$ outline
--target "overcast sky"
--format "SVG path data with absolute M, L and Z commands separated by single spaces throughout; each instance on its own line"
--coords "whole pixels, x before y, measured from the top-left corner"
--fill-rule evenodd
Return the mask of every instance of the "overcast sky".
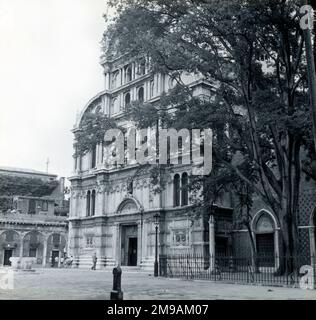
M 81 110 L 90 98 L 103 89 L 102 67 L 99 65 L 100 43 L 104 29 L 104 21 L 102 16 L 106 11 L 106 0 L 0 0 L 0 166 L 11 166 L 46 171 L 46 159 L 50 158 L 49 172 L 68 177 L 72 172 L 73 137 L 71 130 L 75 122 L 77 110 Z

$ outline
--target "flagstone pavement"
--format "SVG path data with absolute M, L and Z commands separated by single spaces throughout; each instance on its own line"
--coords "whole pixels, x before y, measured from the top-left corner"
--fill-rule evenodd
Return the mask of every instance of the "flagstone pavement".
M 230 284 L 208 281 L 169 279 L 158 277 L 156 278 L 146 272 L 141 272 L 134 270 L 123 270 L 122 277 L 122 290 L 124 294 L 124 300 L 150 300 L 173 299 L 182 300 L 187 299 L 191 300 L 200 299 L 205 299 L 209 300 L 218 299 L 262 299 L 266 300 L 281 299 L 311 299 L 316 300 L 316 290 L 306 290 L 294 288 L 274 287 Z M 74 300 L 108 300 L 112 287 L 113 279 L 112 270 L 105 271 L 101 270 L 61 269 L 36 269 L 35 272 L 27 272 L 19 271 L 13 273 L 14 285 L 13 289 L 0 289 L 0 299 L 4 299 L 35 300 L 39 299 L 50 300 L 62 300 L 67 299 Z

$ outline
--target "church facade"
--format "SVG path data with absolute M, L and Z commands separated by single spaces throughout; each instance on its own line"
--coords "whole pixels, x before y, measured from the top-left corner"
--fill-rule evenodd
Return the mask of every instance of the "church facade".
M 71 178 L 71 197 L 69 222 L 68 251 L 75 259 L 75 265 L 80 268 L 90 267 L 92 263 L 92 255 L 97 254 L 97 268 L 111 267 L 118 264 L 125 266 L 136 266 L 150 271 L 154 267 L 156 226 L 158 226 L 158 254 L 170 254 L 193 253 L 204 255 L 249 255 L 250 251 L 248 231 L 236 224 L 236 214 L 234 210 L 234 196 L 229 193 L 215 205 L 213 209 L 196 217 L 194 213 L 194 207 L 190 202 L 190 194 L 186 187 L 192 171 L 192 165 L 174 165 L 172 171 L 164 173 L 167 182 L 163 192 L 155 193 L 148 168 L 140 170 L 138 165 L 109 166 L 105 160 L 104 145 L 100 144 L 83 156 L 74 156 L 74 170 Z M 174 87 L 175 81 L 166 74 L 154 74 L 149 70 L 147 61 L 143 59 L 128 59 L 122 56 L 110 61 L 105 56 L 101 62 L 104 71 L 105 89 L 90 100 L 83 109 L 72 131 L 80 130 L 80 124 L 86 115 L 92 112 L 101 112 L 113 118 L 123 127 L 128 128 L 132 123 L 124 116 L 124 111 L 132 101 L 143 101 L 147 103 L 158 103 L 161 95 Z M 258 252 L 274 256 L 279 254 L 280 243 L 279 236 L 280 225 L 278 220 L 261 200 L 256 198 L 252 212 L 253 220 L 251 226 Z M 315 255 L 315 225 L 316 189 L 314 181 L 303 185 L 303 190 L 299 226 L 301 252 L 307 255 Z M 190 74 L 182 74 L 182 81 L 191 87 L 193 95 L 210 96 L 207 83 L 200 77 Z M 279 264 L 278 258 L 273 258 L 271 264 L 277 268 Z

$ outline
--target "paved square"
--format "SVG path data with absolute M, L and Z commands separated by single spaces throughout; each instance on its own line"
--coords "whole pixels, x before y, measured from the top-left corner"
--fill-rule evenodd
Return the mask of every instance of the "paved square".
M 160 278 L 155 278 L 147 273 L 135 271 L 131 271 L 123 269 L 122 278 L 122 288 L 125 300 L 146 300 L 151 299 L 155 300 L 164 299 L 250 299 L 312 299 L 316 300 L 316 290 L 306 290 L 291 288 L 258 286 L 229 284 L 206 281 L 196 281 Z M 36 269 L 35 273 L 18 271 L 14 273 L 14 290 L 6 290 L 0 289 L 0 299 L 29 299 L 33 300 L 40 299 L 50 300 L 79 299 L 90 300 L 88 299 L 108 300 L 112 287 L 112 270 L 106 271 L 99 271 L 71 269 Z
M 311 299 L 316 300 L 316 290 L 306 290 L 291 288 L 270 287 L 230 284 L 206 281 L 197 281 L 161 278 L 156 278 L 144 272 L 130 271 L 123 269 L 122 280 L 122 289 L 124 293 L 124 299 L 128 300 L 191 299 L 299 299 Z M 112 287 L 112 283 L 113 279 L 111 271 L 99 271 L 71 269 L 38 269 L 34 272 L 26 272 L 20 271 L 14 273 L 14 290 L 6 290 L 0 289 L 0 299 L 29 299 L 33 300 L 40 299 L 48 300 L 81 299 L 88 300 L 92 299 L 101 300 L 108 300 Z

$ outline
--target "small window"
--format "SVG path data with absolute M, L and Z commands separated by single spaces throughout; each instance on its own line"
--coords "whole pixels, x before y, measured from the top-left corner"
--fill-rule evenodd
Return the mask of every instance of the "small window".
M 180 206 L 180 178 L 179 174 L 176 174 L 174 177 L 174 184 L 173 182 L 174 190 L 173 189 L 174 196 L 174 207 Z
M 128 182 L 127 190 L 128 194 L 132 195 L 133 193 L 133 180 L 132 180 Z
M 146 63 L 145 59 L 140 59 L 138 67 L 138 74 L 140 75 L 144 75 L 145 73 L 145 67 Z
M 144 100 L 144 88 L 142 87 L 141 86 L 138 90 L 138 100 L 139 102 L 143 102 Z
M 132 79 L 132 69 L 130 66 L 126 68 L 125 73 L 125 77 L 126 83 L 131 81 Z
M 117 97 L 113 98 L 113 99 L 110 105 L 110 107 L 109 114 L 112 115 L 118 113 L 120 109 L 119 102 L 118 98 Z
M 48 211 L 48 201 L 43 201 L 42 204 L 42 211 Z
M 96 193 L 94 189 L 91 194 L 91 216 L 94 216 L 95 214 L 95 203 Z
M 29 257 L 36 257 L 37 255 L 37 249 L 35 248 L 30 248 L 29 251 Z
M 181 206 L 185 206 L 188 205 L 188 192 L 189 194 L 188 185 L 188 175 L 186 172 L 182 174 L 181 183 Z
M 35 214 L 36 212 L 36 201 L 34 199 L 30 199 L 29 202 L 28 214 Z
M 90 215 L 90 198 L 91 192 L 89 191 L 87 192 L 86 203 L 86 216 L 89 217 Z
M 112 76 L 112 81 L 111 85 L 113 89 L 117 87 L 118 77 L 119 72 L 117 71 L 113 73 Z
M 128 107 L 130 103 L 131 99 L 130 97 L 130 93 L 126 93 L 125 96 L 124 100 L 125 102 L 125 107 Z
M 86 239 L 86 247 L 90 248 L 93 247 L 93 236 L 87 236 Z
M 154 80 L 151 80 L 150 83 L 150 97 L 151 99 L 154 95 Z
M 95 145 L 92 149 L 91 154 L 91 168 L 95 168 L 96 166 L 96 147 Z

